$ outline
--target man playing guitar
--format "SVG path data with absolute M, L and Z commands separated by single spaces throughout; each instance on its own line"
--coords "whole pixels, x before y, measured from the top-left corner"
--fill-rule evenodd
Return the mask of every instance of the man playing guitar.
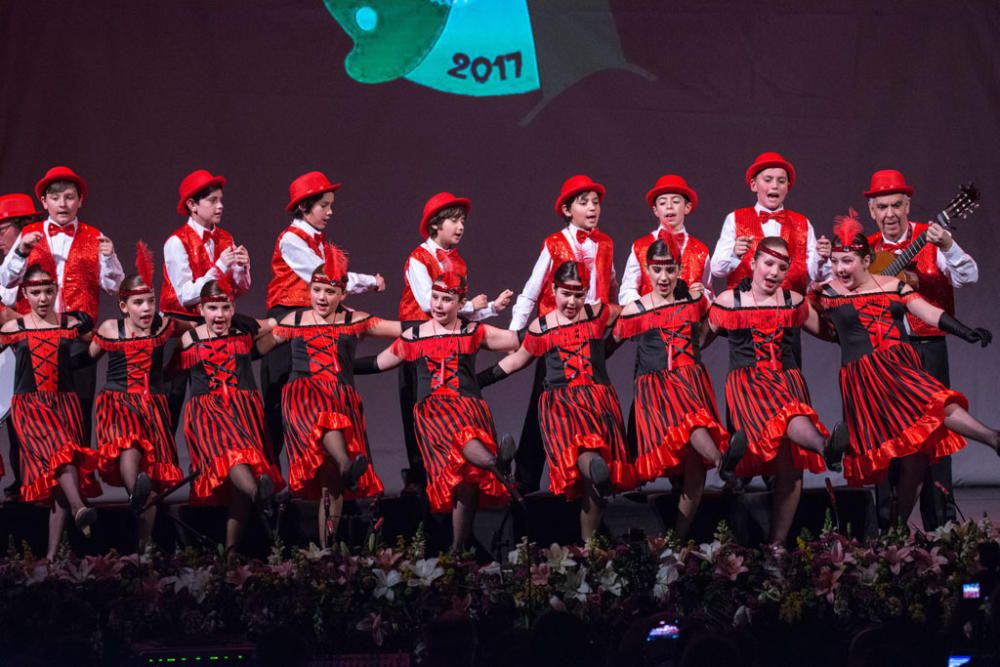
M 909 220 L 910 203 L 913 190 L 900 171 L 888 169 L 877 171 L 872 175 L 870 189 L 863 194 L 868 198 L 869 211 L 880 231 L 868 240 L 875 251 L 899 255 L 913 243 L 926 244 L 915 255 L 900 277 L 911 285 L 927 301 L 954 316 L 954 289 L 975 283 L 978 279 L 978 267 L 974 259 L 955 242 L 950 232 L 937 222 L 916 223 Z M 951 493 L 952 485 L 951 459 L 947 456 L 929 469 L 923 485 L 920 501 L 920 510 L 925 530 L 931 530 L 955 518 L 955 507 L 945 495 Z M 948 357 L 945 333 L 909 316 L 906 322 L 910 333 L 910 342 L 916 350 L 926 370 L 946 386 L 950 386 Z M 877 494 L 880 523 L 887 522 L 891 505 L 888 484 L 877 487 Z

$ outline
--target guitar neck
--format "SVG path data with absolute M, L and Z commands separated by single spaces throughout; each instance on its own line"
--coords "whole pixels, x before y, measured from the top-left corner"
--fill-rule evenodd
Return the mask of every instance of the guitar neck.
M 927 244 L 926 229 L 912 241 L 880 275 L 886 275 L 893 276 L 897 275 L 907 267 L 913 259 L 923 248 Z M 949 227 L 949 217 L 945 211 L 942 211 L 936 215 L 936 223 L 946 229 Z

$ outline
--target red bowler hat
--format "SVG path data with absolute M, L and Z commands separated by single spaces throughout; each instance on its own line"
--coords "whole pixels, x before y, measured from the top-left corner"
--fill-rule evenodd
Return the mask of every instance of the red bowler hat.
M 762 171 L 769 168 L 781 168 L 785 170 L 788 176 L 788 184 L 790 189 L 794 183 L 796 174 L 794 166 L 781 155 L 776 152 L 764 152 L 757 156 L 755 160 L 748 168 L 746 172 L 746 179 L 748 186 L 755 176 Z
M 681 194 L 692 204 L 691 213 L 697 208 L 698 202 L 698 198 L 696 192 L 686 183 L 685 179 L 680 176 L 672 174 L 660 176 L 653 188 L 646 193 L 646 200 L 649 205 L 653 206 L 657 198 L 663 194 Z
M 588 176 L 580 174 L 571 177 L 563 183 L 560 193 L 555 203 L 555 210 L 557 215 L 563 217 L 562 208 L 563 203 L 581 193 L 591 191 L 596 191 L 601 201 L 605 198 L 606 190 L 603 185 L 595 182 Z
M 18 193 L 0 196 L 0 224 L 10 219 L 23 218 L 31 218 L 36 220 L 44 218 L 46 214 L 44 212 L 36 211 L 32 199 L 27 195 Z
M 85 181 L 71 169 L 65 166 L 55 166 L 48 170 L 43 178 L 36 183 L 35 188 L 35 193 L 38 199 L 42 199 L 48 186 L 54 182 L 61 181 L 65 181 L 74 183 L 78 189 L 81 200 L 86 199 L 87 193 L 87 186 Z
M 324 173 L 317 171 L 313 171 L 302 175 L 295 179 L 289 186 L 289 194 L 290 200 L 284 209 L 288 212 L 292 212 L 301 201 L 310 197 L 328 192 L 334 192 L 341 187 L 341 183 L 331 183 Z
M 225 177 L 219 176 L 213 176 L 208 170 L 200 169 L 187 174 L 181 182 L 178 189 L 179 195 L 179 200 L 177 206 L 177 211 L 180 216 L 188 216 L 189 212 L 186 206 L 186 201 L 205 188 L 211 186 L 225 187 L 227 181 Z
M 449 192 L 441 192 L 432 196 L 425 204 L 419 228 L 420 234 L 426 239 L 429 235 L 428 225 L 431 218 L 440 211 L 453 206 L 460 206 L 464 208 L 467 215 L 471 208 L 471 201 L 467 198 L 457 197 Z
M 876 171 L 872 174 L 870 186 L 869 190 L 864 193 L 864 197 L 869 198 L 885 195 L 898 193 L 902 193 L 908 196 L 912 196 L 913 188 L 906 184 L 903 174 L 897 170 L 888 169 Z

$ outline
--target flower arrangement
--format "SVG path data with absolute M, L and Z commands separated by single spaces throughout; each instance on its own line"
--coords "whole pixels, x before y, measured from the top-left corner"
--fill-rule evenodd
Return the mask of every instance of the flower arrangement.
M 292 625 L 304 633 L 317 654 L 410 650 L 423 625 L 444 611 L 458 609 L 475 619 L 502 612 L 528 628 L 546 609 L 566 610 L 583 618 L 598 635 L 618 636 L 637 618 L 657 611 L 683 617 L 699 613 L 733 626 L 806 627 L 813 624 L 901 621 L 940 628 L 949 623 L 962 600 L 962 584 L 979 577 L 981 545 L 1000 543 L 1000 533 L 986 520 L 949 525 L 927 535 L 891 531 L 868 543 L 825 529 L 819 537 L 801 536 L 795 549 L 749 548 L 736 544 L 723 523 L 710 544 L 679 544 L 670 536 L 613 544 L 598 538 L 583 547 L 519 543 L 502 562 L 483 564 L 459 556 L 426 554 L 423 534 L 389 548 L 372 539 L 364 550 L 274 547 L 268 561 L 234 559 L 191 549 L 167 555 L 154 551 L 124 556 L 113 553 L 80 559 L 64 552 L 52 563 L 12 549 L 0 563 L 0 646 L 36 641 L 42 628 L 83 638 L 97 651 L 108 650 L 108 644 L 145 640 L 188 642 L 215 636 L 252 640 L 277 624 Z

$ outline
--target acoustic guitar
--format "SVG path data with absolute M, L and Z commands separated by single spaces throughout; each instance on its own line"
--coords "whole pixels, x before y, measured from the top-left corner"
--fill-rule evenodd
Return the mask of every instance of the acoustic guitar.
M 915 289 L 919 288 L 917 275 L 911 268 L 915 257 L 927 244 L 926 230 L 919 235 L 899 254 L 883 251 L 876 252 L 869 269 L 872 274 L 894 276 L 907 283 Z M 933 221 L 948 230 L 953 230 L 958 220 L 966 218 L 980 205 L 980 194 L 973 182 L 961 186 L 959 191 L 944 210 L 938 213 Z

